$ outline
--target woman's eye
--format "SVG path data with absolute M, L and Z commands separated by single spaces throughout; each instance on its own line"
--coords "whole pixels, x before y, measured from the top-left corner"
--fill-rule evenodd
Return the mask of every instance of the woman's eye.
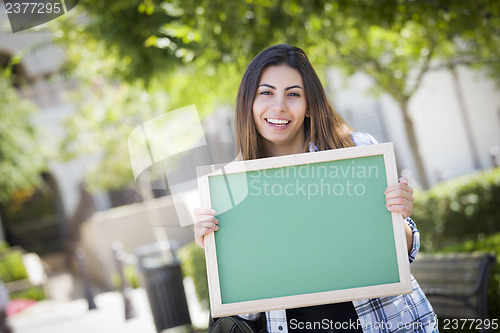
M 290 91 L 289 96 L 297 97 L 300 97 L 300 94 L 296 92 L 291 92 Z
M 263 95 L 270 95 L 273 93 L 271 91 L 265 90 L 266 91 L 262 91 L 258 94 Z

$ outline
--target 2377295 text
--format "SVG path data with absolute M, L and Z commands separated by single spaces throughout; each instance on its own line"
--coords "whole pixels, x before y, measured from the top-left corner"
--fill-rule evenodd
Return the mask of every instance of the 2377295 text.
M 481 330 L 485 329 L 486 330 L 490 329 L 495 330 L 499 328 L 498 319 L 437 319 L 436 324 L 440 323 L 439 327 L 442 330 L 459 330 L 468 329 Z

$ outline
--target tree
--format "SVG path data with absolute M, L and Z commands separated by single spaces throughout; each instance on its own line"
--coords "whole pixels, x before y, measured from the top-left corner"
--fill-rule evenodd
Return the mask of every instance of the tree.
M 127 140 L 128 136 L 135 128 L 164 110 L 168 100 L 161 92 L 149 93 L 140 84 L 130 85 L 113 85 L 97 75 L 92 82 L 82 81 L 77 97 L 79 101 L 79 111 L 65 120 L 65 126 L 68 133 L 66 139 L 62 142 L 61 157 L 67 161 L 81 154 L 95 155 L 97 162 L 89 168 L 89 172 L 87 176 L 87 189 L 92 191 L 102 189 L 118 189 L 126 187 L 131 184 L 134 180 L 130 166 Z
M 424 165 L 420 154 L 412 117 L 408 106 L 410 100 L 420 86 L 423 77 L 428 71 L 462 65 L 486 68 L 491 74 L 498 73 L 500 66 L 500 22 L 499 18 L 500 8 L 495 1 L 465 2 L 443 1 L 396 1 L 386 0 L 380 3 L 382 10 L 374 11 L 370 1 L 357 1 L 355 6 L 349 1 L 341 1 L 329 7 L 331 12 L 336 9 L 348 14 L 346 20 L 325 21 L 322 16 L 315 18 L 323 39 L 332 41 L 333 52 L 343 67 L 349 74 L 360 70 L 373 78 L 379 91 L 389 93 L 399 105 L 403 115 L 405 128 L 416 166 L 419 180 L 425 189 L 429 185 Z
M 130 82 L 144 82 L 147 92 L 162 90 L 169 95 L 169 108 L 195 103 L 202 106 L 202 111 L 209 112 L 218 104 L 233 100 L 242 73 L 251 58 L 264 48 L 273 44 L 285 42 L 303 47 L 317 68 L 333 64 L 349 74 L 360 71 L 372 76 L 378 90 L 390 94 L 399 104 L 417 168 L 418 177 L 425 188 L 428 183 L 408 105 L 427 71 L 461 65 L 484 68 L 497 78 L 500 70 L 500 10 L 497 1 L 405 0 L 380 0 L 374 5 L 372 0 L 307 1 L 289 0 L 271 1 L 263 0 L 232 1 L 212 0 L 145 0 L 138 4 L 125 0 L 119 0 L 107 5 L 96 0 L 80 1 L 80 9 L 85 12 L 85 19 L 63 29 L 73 42 L 77 41 L 81 53 L 81 45 L 104 48 L 101 60 L 107 63 L 102 72 L 111 77 L 124 79 Z M 80 58 L 77 65 L 89 60 Z
M 41 172 L 45 170 L 45 162 L 36 132 L 32 122 L 33 117 L 36 111 L 36 107 L 28 101 L 19 98 L 15 90 L 12 86 L 9 77 L 2 71 L 0 71 L 0 175 L 0 203 L 5 204 L 17 193 L 21 190 L 30 189 L 39 184 L 41 180 L 40 176 Z

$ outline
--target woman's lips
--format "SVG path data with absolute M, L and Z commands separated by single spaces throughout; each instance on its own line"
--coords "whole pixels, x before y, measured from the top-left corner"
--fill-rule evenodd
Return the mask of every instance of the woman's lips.
M 291 122 L 291 121 L 285 119 L 275 118 L 265 118 L 266 122 L 271 126 L 275 128 L 279 128 L 282 129 L 287 127 Z

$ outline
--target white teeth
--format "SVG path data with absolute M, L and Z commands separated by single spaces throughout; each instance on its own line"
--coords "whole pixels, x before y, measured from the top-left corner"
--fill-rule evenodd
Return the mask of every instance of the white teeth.
M 268 120 L 266 121 L 272 124 L 279 125 L 284 125 L 289 123 L 289 121 L 287 120 L 281 119 L 277 119 L 269 118 L 265 120 Z

